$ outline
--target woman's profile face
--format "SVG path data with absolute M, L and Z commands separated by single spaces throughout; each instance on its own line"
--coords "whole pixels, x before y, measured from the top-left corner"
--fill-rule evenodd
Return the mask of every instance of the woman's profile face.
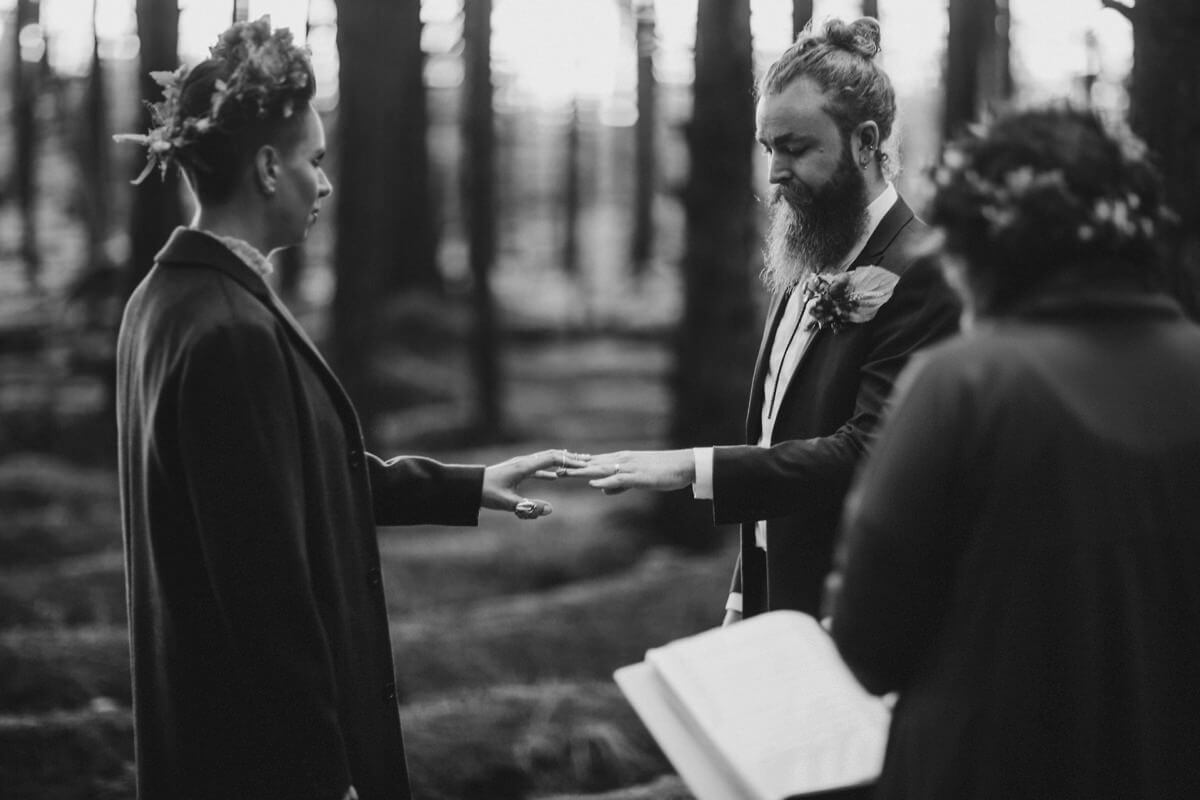
M 273 203 L 279 236 L 282 246 L 298 244 L 306 238 L 309 230 L 318 217 L 322 199 L 331 194 L 332 188 L 321 166 L 325 153 L 326 142 L 322 123 L 316 110 L 307 105 L 303 113 L 301 134 L 291 147 L 282 150 Z

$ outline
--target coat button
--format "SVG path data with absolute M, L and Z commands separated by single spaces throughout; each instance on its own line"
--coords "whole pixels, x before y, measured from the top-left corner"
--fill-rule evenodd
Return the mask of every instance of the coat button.
M 351 449 L 348 455 L 349 466 L 354 469 L 360 469 L 363 463 L 363 455 L 362 451 L 355 449 Z
M 393 683 L 388 683 L 384 685 L 382 695 L 385 703 L 394 703 L 396 700 L 396 685 Z
M 367 582 L 369 587 L 378 587 L 381 583 L 381 570 L 378 568 L 373 568 L 367 571 Z

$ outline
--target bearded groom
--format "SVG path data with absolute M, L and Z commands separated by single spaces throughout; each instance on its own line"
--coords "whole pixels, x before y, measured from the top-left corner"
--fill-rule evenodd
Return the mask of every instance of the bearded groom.
M 742 545 L 727 604 L 726 623 L 768 610 L 795 609 L 817 616 L 844 497 L 854 470 L 869 448 L 898 373 L 915 350 L 957 331 L 959 307 L 935 266 L 910 254 L 925 229 L 887 178 L 888 157 L 883 151 L 895 119 L 894 91 L 886 74 L 875 63 L 881 33 L 875 19 L 865 18 L 849 23 L 831 19 L 820 31 L 807 31 L 769 68 L 761 82 L 756 113 L 757 138 L 768 156 L 772 191 L 763 277 L 773 296 L 751 386 L 745 445 L 669 451 L 629 451 L 593 456 L 588 466 L 571 472 L 610 492 L 630 489 L 673 490 L 692 486 L 697 499 L 711 499 L 717 523 L 741 523 Z

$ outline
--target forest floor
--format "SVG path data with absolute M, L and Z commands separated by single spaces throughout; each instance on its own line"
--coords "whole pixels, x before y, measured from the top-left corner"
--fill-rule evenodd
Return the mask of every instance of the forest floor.
M 381 528 L 380 537 L 411 779 L 418 800 L 592 797 L 607 800 L 679 800 L 690 797 L 611 680 L 613 669 L 641 659 L 646 649 L 717 624 L 734 555 L 731 538 L 717 552 L 690 554 L 656 544 L 652 496 L 632 494 L 607 497 L 577 481 L 530 485 L 527 493 L 552 501 L 555 514 L 533 523 L 486 511 L 478 528 Z M 0 682 L 0 786 L 5 799 L 132 799 L 132 736 L 123 571 L 111 420 L 104 383 L 110 334 L 92 328 L 53 282 L 41 296 L 20 289 L 18 269 L 9 261 L 0 265 Z M 393 332 L 377 360 L 381 377 L 404 402 L 379 422 L 373 439 L 379 453 L 419 452 L 455 462 L 490 463 L 523 452 L 561 446 L 590 451 L 662 445 L 669 415 L 667 327 L 621 325 L 615 311 L 601 324 L 573 325 L 570 283 L 544 275 L 541 317 L 524 313 L 517 286 L 499 288 L 509 326 L 504 348 L 506 428 L 495 444 L 472 445 L 461 435 L 471 396 L 462 335 L 468 320 L 453 297 L 423 315 L 395 308 Z M 653 280 L 610 304 L 616 311 L 639 302 L 651 307 L 671 292 Z M 301 314 L 320 332 L 319 314 L 301 305 Z

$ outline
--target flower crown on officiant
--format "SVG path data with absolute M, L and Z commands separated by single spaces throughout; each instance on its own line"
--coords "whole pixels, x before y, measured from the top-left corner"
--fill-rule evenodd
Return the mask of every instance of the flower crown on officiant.
M 149 74 L 163 88 L 163 100 L 148 104 L 153 127 L 145 134 L 121 134 L 114 137 L 117 141 L 132 141 L 147 147 L 147 166 L 133 182 L 139 185 L 156 166 L 163 176 L 173 164 L 188 172 L 212 173 L 220 169 L 216 161 L 236 154 L 238 139 L 256 127 L 269 126 L 271 122 L 288 119 L 315 94 L 315 82 L 308 48 L 295 43 L 289 28 L 272 31 L 269 16 L 256 21 L 237 23 L 225 31 L 210 50 L 210 58 L 193 68 L 181 66 L 174 71 L 156 71 Z
M 972 126 L 966 135 L 945 147 L 940 164 L 931 171 L 937 194 L 932 211 L 934 225 L 971 232 L 977 241 L 1006 258 L 1014 256 L 1077 260 L 1095 254 L 1114 255 L 1136 261 L 1144 260 L 1173 217 L 1161 203 L 1161 190 L 1144 143 L 1128 130 L 1106 122 L 1091 111 L 1049 107 L 1021 114 L 1017 125 L 1011 116 Z

